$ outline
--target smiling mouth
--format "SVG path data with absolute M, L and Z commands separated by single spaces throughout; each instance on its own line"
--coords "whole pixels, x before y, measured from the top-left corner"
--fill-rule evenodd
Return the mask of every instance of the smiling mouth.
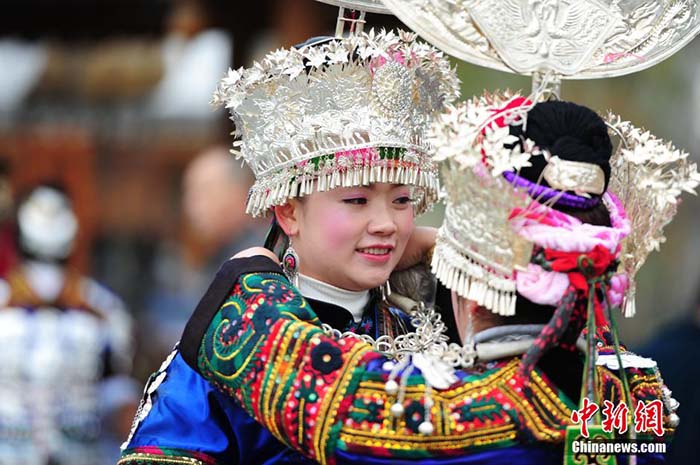
M 386 255 L 390 253 L 392 249 L 390 248 L 376 248 L 372 247 L 374 248 L 368 248 L 358 249 L 359 252 L 362 253 L 370 255 L 375 255 L 379 256 Z

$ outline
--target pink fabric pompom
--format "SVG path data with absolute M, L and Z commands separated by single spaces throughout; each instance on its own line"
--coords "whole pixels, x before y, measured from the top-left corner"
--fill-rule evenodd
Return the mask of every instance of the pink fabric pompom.
M 516 279 L 516 283 L 517 291 L 524 297 L 537 304 L 546 305 L 557 305 L 564 295 L 570 284 L 567 274 L 556 272 L 546 271 L 538 265 L 532 264 L 528 264 L 527 271 L 523 271 L 517 272 Z

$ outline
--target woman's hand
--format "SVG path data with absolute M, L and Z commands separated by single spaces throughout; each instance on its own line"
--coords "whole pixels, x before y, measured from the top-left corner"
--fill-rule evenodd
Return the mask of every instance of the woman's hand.
M 415 227 L 413 232 L 409 239 L 407 246 L 399 262 L 396 267 L 396 270 L 402 270 L 420 263 L 435 244 L 437 232 L 437 228 L 431 227 Z
M 240 258 L 244 258 L 256 256 L 265 256 L 271 259 L 276 263 L 280 263 L 278 257 L 271 251 L 263 247 L 258 246 L 245 249 L 235 254 L 232 259 Z

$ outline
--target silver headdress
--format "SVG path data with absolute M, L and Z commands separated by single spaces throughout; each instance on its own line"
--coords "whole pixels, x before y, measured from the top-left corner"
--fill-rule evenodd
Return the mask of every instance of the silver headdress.
M 527 193 L 516 189 L 502 177 L 502 172 L 529 165 L 530 154 L 505 149 L 504 144 L 511 142 L 507 126 L 500 128 L 488 124 L 495 112 L 515 97 L 508 95 L 492 95 L 488 94 L 451 108 L 435 122 L 429 134 L 432 143 L 437 147 L 435 158 L 443 163 L 442 173 L 447 194 L 445 219 L 438 233 L 432 264 L 433 271 L 443 284 L 463 297 L 475 301 L 499 314 L 510 315 L 514 313 L 516 288 L 515 275 L 517 269 L 526 266 L 530 259 L 533 245 L 518 236 L 511 228 L 508 220 L 514 208 L 525 208 L 529 202 Z M 481 141 L 491 149 L 482 151 Z
M 511 117 L 526 124 L 527 112 L 537 101 L 558 95 L 561 79 L 590 79 L 624 75 L 647 68 L 667 58 L 691 41 L 700 31 L 699 0 L 664 1 L 660 0 L 552 0 L 537 2 L 526 0 L 382 0 L 391 12 L 426 39 L 448 53 L 472 63 L 504 71 L 533 76 L 532 103 L 512 112 Z M 509 231 L 504 230 L 508 214 L 498 206 L 519 206 L 524 194 L 500 177 L 500 173 L 526 166 L 530 155 L 543 155 L 548 162 L 542 176 L 550 186 L 565 192 L 600 194 L 605 178 L 597 165 L 562 160 L 555 154 L 533 152 L 529 154 L 494 149 L 496 135 L 508 130 L 492 128 L 488 115 L 511 97 L 502 95 L 477 99 L 449 112 L 433 132 L 439 158 L 448 160 L 445 175 L 448 190 L 453 186 L 445 225 L 439 237 L 453 245 L 441 245 L 441 254 L 436 254 L 438 274 L 461 289 L 471 289 L 468 295 L 490 302 L 493 298 L 498 312 L 509 314 L 513 308 L 514 276 L 524 244 Z M 623 244 L 622 265 L 630 280 L 625 307 L 628 317 L 634 313 L 634 276 L 650 251 L 663 241 L 663 228 L 675 214 L 675 204 L 681 190 L 692 191 L 698 183 L 697 171 L 686 154 L 611 114 L 607 122 L 613 134 L 622 141 L 611 162 L 610 190 L 618 195 L 632 222 L 633 231 Z M 491 145 L 491 158 L 484 160 L 494 176 L 484 177 L 479 170 L 479 150 L 474 145 L 486 127 L 485 142 Z M 474 164 L 466 173 L 454 173 L 449 167 L 464 166 L 467 161 Z M 495 226 L 485 221 L 501 223 L 502 229 L 486 239 L 489 228 Z M 469 221 L 457 221 L 469 208 Z M 471 251 L 465 255 L 457 246 L 458 242 Z M 476 183 L 466 187 L 464 176 Z M 476 284 L 473 289 L 467 284 L 473 280 Z
M 651 252 L 658 249 L 665 240 L 664 229 L 676 215 L 681 192 L 694 193 L 700 181 L 700 175 L 695 164 L 688 159 L 688 153 L 678 149 L 670 142 L 666 142 L 611 113 L 607 117 L 607 122 L 612 132 L 620 138 L 621 142 L 618 150 L 611 159 L 612 174 L 609 189 L 616 193 L 624 206 L 631 223 L 631 232 L 624 242 L 621 258 L 621 266 L 629 278 L 629 284 L 625 301 L 624 314 L 628 317 L 635 315 L 635 276 Z
M 525 234 L 517 226 L 523 216 L 535 217 L 535 223 L 546 216 L 546 202 L 539 197 L 532 198 L 533 190 L 512 183 L 502 175 L 529 166 L 532 156 L 548 156 L 528 140 L 507 149 L 518 139 L 510 134 L 508 124 L 527 124 L 527 111 L 532 104 L 518 95 L 494 94 L 473 99 L 451 109 L 435 122 L 430 133 L 431 143 L 437 147 L 436 158 L 444 163 L 443 175 L 448 199 L 444 223 L 439 232 L 432 264 L 434 272 L 445 285 L 459 294 L 499 314 L 513 315 L 515 307 L 515 293 L 518 289 L 518 274 L 528 272 L 534 245 L 543 246 L 541 230 L 538 236 Z M 606 119 L 611 135 L 621 140 L 611 160 L 611 176 L 608 191 L 615 195 L 602 197 L 608 209 L 626 217 L 623 233 L 615 237 L 600 236 L 601 240 L 621 241 L 621 270 L 629 281 L 624 311 L 626 317 L 634 314 L 634 277 L 648 255 L 664 241 L 663 229 L 675 215 L 679 197 L 683 191 L 693 193 L 700 182 L 697 166 L 688 159 L 688 154 L 621 119 L 611 113 Z M 567 181 L 577 178 L 581 166 L 561 164 L 551 172 L 553 186 L 561 182 L 570 190 L 576 190 Z M 588 183 L 589 177 L 583 176 L 581 187 L 598 190 L 598 183 Z M 495 118 L 504 118 L 496 125 Z
M 667 58 L 691 41 L 700 31 L 700 2 L 696 0 L 633 0 L 629 1 L 609 0 L 552 0 L 544 1 L 516 0 L 381 0 L 397 17 L 427 40 L 451 55 L 469 62 L 494 69 L 522 74 L 535 74 L 543 70 L 552 71 L 568 79 L 589 79 L 623 75 L 645 69 Z
M 423 136 L 433 115 L 458 96 L 458 79 L 443 53 L 415 39 L 415 34 L 402 32 L 372 32 L 337 38 L 315 46 L 277 50 L 247 69 L 230 70 L 215 93 L 214 104 L 224 104 L 230 111 L 238 141 L 234 143 L 234 153 L 245 160 L 254 172 L 256 181 L 249 194 L 247 212 L 254 216 L 264 215 L 271 206 L 283 204 L 290 198 L 343 186 L 355 186 L 378 182 L 400 183 L 415 186 L 416 210 L 422 212 L 437 198 L 438 176 L 436 167 L 428 155 L 429 148 Z

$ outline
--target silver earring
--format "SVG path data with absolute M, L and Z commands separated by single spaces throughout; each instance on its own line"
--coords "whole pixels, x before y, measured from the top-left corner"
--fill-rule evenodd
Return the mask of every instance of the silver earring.
M 389 281 L 388 279 L 385 283 L 380 286 L 380 290 L 381 296 L 383 301 L 388 302 L 388 298 L 391 294 L 392 293 Z
M 299 259 L 298 255 L 290 243 L 283 256 L 282 261 L 282 266 L 284 274 L 295 287 L 298 287 L 298 279 Z

